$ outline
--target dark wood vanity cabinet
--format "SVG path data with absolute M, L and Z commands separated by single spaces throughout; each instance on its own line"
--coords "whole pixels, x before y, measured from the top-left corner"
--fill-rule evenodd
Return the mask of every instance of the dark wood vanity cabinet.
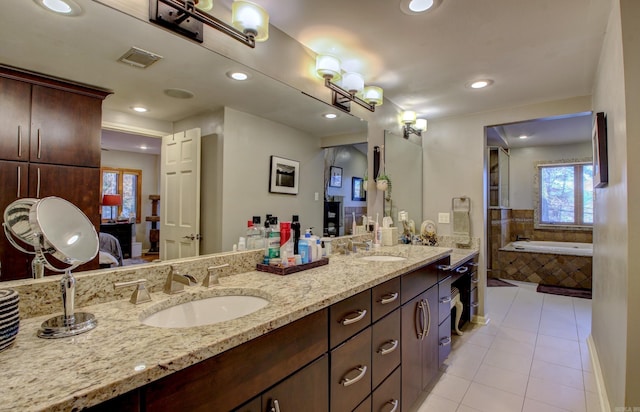
M 24 197 L 42 198 L 48 196 L 58 196 L 69 201 L 81 209 L 97 228 L 100 217 L 100 163 L 101 113 L 102 101 L 110 92 L 0 65 L 0 160 L 0 186 L 2 190 L 0 197 L 0 214 L 14 200 Z M 3 239 L 0 243 L 0 263 L 3 269 L 2 280 L 29 278 L 31 256 L 17 250 Z M 98 258 L 79 269 L 82 270 L 98 268 Z M 25 260 L 29 262 L 25 268 Z

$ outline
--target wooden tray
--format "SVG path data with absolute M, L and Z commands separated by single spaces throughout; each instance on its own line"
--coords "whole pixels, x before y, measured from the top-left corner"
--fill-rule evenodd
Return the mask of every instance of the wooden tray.
M 305 264 L 298 265 L 285 267 L 281 267 L 262 264 L 258 263 L 256 269 L 260 271 L 271 273 L 279 275 L 287 275 L 321 266 L 326 265 L 330 262 L 328 258 L 323 258 L 317 261 Z

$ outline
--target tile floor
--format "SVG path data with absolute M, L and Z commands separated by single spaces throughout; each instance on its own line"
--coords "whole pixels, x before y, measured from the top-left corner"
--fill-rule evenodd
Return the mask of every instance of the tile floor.
M 536 284 L 510 281 L 519 287 L 488 287 L 489 325 L 467 327 L 463 336 L 454 338 L 451 355 L 446 362 L 449 366 L 416 412 L 600 412 L 601 410 L 586 340 L 590 333 L 591 317 L 591 300 L 536 293 Z

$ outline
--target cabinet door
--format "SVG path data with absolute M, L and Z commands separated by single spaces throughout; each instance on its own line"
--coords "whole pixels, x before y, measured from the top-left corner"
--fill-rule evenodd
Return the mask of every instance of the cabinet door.
M 34 85 L 32 91 L 31 131 L 30 162 L 99 167 L 101 152 L 100 146 L 101 120 L 101 99 L 41 86 Z
M 28 164 L 24 162 L 0 161 L 0 179 L 2 188 L 0 191 L 0 214 L 3 214 L 6 207 L 12 202 L 19 198 L 27 197 L 28 193 L 28 180 L 27 176 L 28 168 Z M 0 280 L 12 280 L 24 278 L 30 276 L 30 265 L 33 255 L 26 254 L 13 247 L 4 234 L 0 234 Z
M 425 322 L 426 326 L 425 335 L 422 344 L 422 389 L 428 386 L 431 381 L 437 376 L 439 368 L 438 357 L 439 353 L 438 320 L 439 316 L 438 305 L 438 289 L 436 285 L 425 292 L 424 302 L 427 318 Z
M 401 313 L 402 383 L 402 405 L 407 409 L 411 407 L 419 396 L 422 389 L 422 335 L 424 324 L 424 313 L 422 301 L 424 300 L 424 294 L 421 294 L 402 306 Z
M 262 411 L 296 412 L 297 411 L 320 412 L 325 412 L 329 410 L 328 367 L 328 355 L 325 355 L 319 359 L 266 392 L 262 394 Z
M 29 196 L 40 198 L 55 196 L 62 198 L 70 202 L 80 209 L 89 219 L 98 232 L 100 217 L 99 213 L 100 201 L 100 170 L 96 168 L 91 168 L 30 163 L 29 168 Z M 97 256 L 91 261 L 78 267 L 77 271 L 99 269 L 99 261 Z
M 31 97 L 31 85 L 21 81 L 0 77 L 0 159 L 13 160 L 22 160 L 27 161 L 29 158 L 29 136 Z

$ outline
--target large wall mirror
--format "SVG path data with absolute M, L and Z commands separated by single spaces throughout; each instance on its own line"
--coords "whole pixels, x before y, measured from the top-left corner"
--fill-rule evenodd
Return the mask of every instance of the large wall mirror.
M 3 45 L 0 63 L 39 73 L 115 91 L 103 103 L 103 127 L 107 122 L 109 130 L 103 130 L 103 136 L 133 120 L 120 138 L 129 144 L 138 131 L 147 136 L 159 136 L 197 127 L 201 129 L 203 142 L 202 165 L 209 177 L 202 181 L 201 233 L 204 239 L 200 244 L 201 254 L 229 251 L 246 231 L 247 220 L 256 215 L 274 214 L 282 220 L 290 220 L 293 214 L 299 214 L 304 227 L 322 228 L 324 209 L 324 150 L 319 143 L 321 138 L 344 135 L 367 135 L 367 122 L 341 111 L 334 120 L 322 116 L 334 110 L 328 105 L 282 83 L 154 25 L 93 1 L 79 1 L 84 13 L 76 17 L 62 17 L 46 11 L 33 2 L 7 0 L 3 4 L 3 23 L 0 27 Z M 152 204 L 148 196 L 160 192 L 160 160 L 158 154 L 146 154 L 103 143 L 103 166 L 142 170 L 141 209 L 133 238 L 142 245 L 143 251 L 149 248 L 149 223 L 144 219 L 152 214 Z M 300 162 L 300 186 L 298 195 L 270 193 L 268 183 L 269 159 L 272 154 Z M 145 69 L 118 62 L 119 58 L 134 46 L 163 57 Z M 230 80 L 228 73 L 237 69 L 249 75 L 248 81 L 241 83 Z M 191 98 L 173 98 L 168 89 L 194 92 Z M 151 107 L 146 114 L 136 114 L 130 109 L 137 104 L 146 104 Z M 351 181 L 343 181 L 343 187 L 350 187 Z
M 391 191 L 385 194 L 385 215 L 391 216 L 393 221 L 397 223 L 398 211 L 407 211 L 409 219 L 413 220 L 418 228 L 422 221 L 423 209 L 423 202 L 422 185 L 423 173 L 422 164 L 423 158 L 421 137 L 411 135 L 408 139 L 385 130 L 384 151 L 385 174 L 391 179 Z

